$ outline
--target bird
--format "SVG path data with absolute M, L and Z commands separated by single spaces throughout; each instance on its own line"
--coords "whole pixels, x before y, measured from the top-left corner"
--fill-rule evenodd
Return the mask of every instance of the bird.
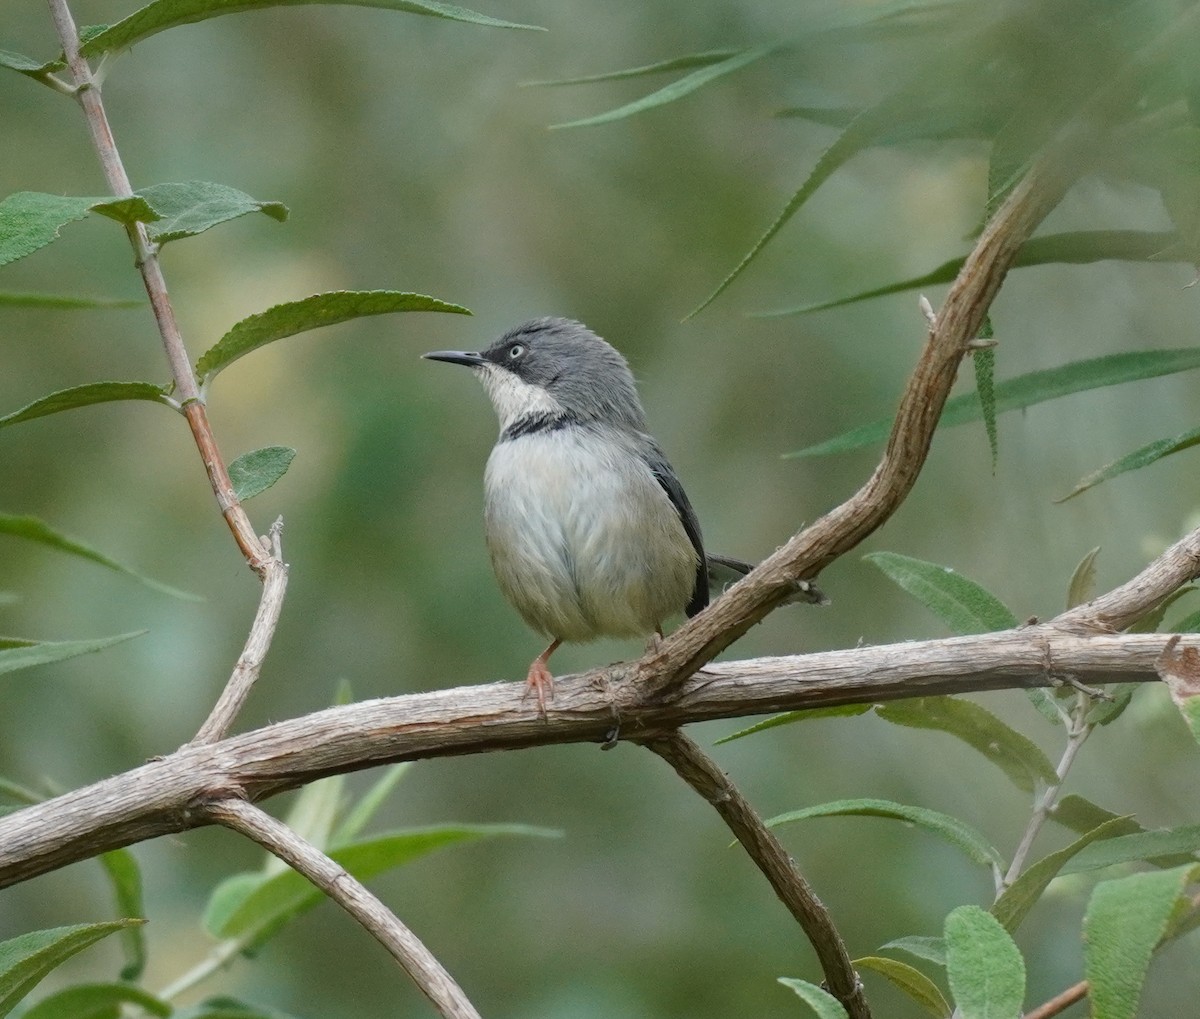
M 482 383 L 499 419 L 499 435 L 486 464 L 484 479 L 485 540 L 498 587 L 527 625 L 551 641 L 528 668 L 525 697 L 533 693 L 543 717 L 555 686 L 548 660 L 562 643 L 587 643 L 600 637 L 636 638 L 662 637 L 665 621 L 681 613 L 691 618 L 708 605 L 711 585 L 722 587 L 751 571 L 752 563 L 705 552 L 698 518 L 671 464 L 647 428 L 644 412 L 628 362 L 613 346 L 577 320 L 544 316 L 514 327 L 481 351 L 433 351 L 423 358 L 469 367 Z M 790 600 L 824 603 L 826 598 L 810 583 L 798 580 Z

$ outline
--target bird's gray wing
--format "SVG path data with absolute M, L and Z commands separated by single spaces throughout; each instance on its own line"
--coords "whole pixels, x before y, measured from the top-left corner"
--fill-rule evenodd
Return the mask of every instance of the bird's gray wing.
M 722 591 L 748 574 L 756 565 L 737 559 L 713 553 L 707 553 L 707 562 L 710 586 L 713 590 Z M 793 585 L 794 593 L 786 600 L 785 604 L 803 601 L 813 604 L 828 604 L 828 599 L 815 585 L 808 581 L 795 581 Z
M 672 467 L 659 447 L 647 436 L 647 443 L 640 453 L 654 476 L 669 498 L 697 555 L 697 569 L 693 591 L 685 610 L 687 617 L 693 616 L 702 610 L 709 602 L 708 564 L 703 545 L 699 522 L 687 496 Z

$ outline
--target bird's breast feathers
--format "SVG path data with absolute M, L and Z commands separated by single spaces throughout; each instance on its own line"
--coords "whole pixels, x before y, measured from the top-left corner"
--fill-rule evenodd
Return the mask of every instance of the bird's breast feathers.
M 532 432 L 499 442 L 490 456 L 485 476 L 485 513 L 487 544 L 501 590 L 531 627 L 556 638 L 581 642 L 601 636 L 646 636 L 685 607 L 692 592 L 698 559 L 674 506 L 637 451 L 636 437 L 586 424 L 562 428 Z

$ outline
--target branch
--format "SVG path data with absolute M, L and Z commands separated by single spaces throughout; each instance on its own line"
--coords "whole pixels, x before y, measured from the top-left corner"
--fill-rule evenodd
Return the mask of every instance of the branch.
M 646 741 L 699 721 L 840 704 L 874 702 L 917 696 L 1056 685 L 1065 672 L 1092 684 L 1157 681 L 1156 664 L 1170 638 L 1163 634 L 1130 634 L 1081 637 L 1041 625 L 981 635 L 711 665 L 688 680 L 668 698 L 647 699 L 634 665 L 623 664 L 556 681 L 556 698 L 545 717 L 523 700 L 524 683 L 495 683 L 367 701 L 324 710 L 205 745 L 191 745 L 118 776 L 0 817 L 0 888 L 106 851 L 208 823 L 203 805 L 236 792 L 255 802 L 326 776 L 393 762 L 567 743 L 606 743 L 616 727 L 625 738 Z M 1200 637 L 1186 636 L 1180 647 L 1200 649 Z
M 125 227 L 152 307 L 178 398 L 206 468 L 218 505 L 245 559 L 261 577 L 270 561 L 238 499 L 210 426 L 192 366 L 175 317 L 157 255 L 157 246 L 151 242 L 144 225 L 138 222 Z M 91 137 L 110 189 L 116 197 L 130 197 L 134 192 L 114 140 L 102 100 L 100 84 L 79 51 L 80 38 L 66 0 L 48 0 L 50 11 L 75 85 L 74 93 L 83 110 Z
M 193 739 L 192 744 L 215 743 L 226 734 L 245 702 L 259 674 L 279 620 L 287 587 L 288 565 L 283 561 L 280 538 L 282 523 L 282 517 L 271 526 L 269 538 L 272 554 L 267 563 L 259 606 L 247 641 L 223 692 L 204 723 Z
M 644 677 L 653 689 L 669 690 L 732 643 L 784 601 L 795 580 L 810 579 L 885 523 L 910 492 L 926 459 L 935 430 L 958 369 L 1021 246 L 1063 194 L 1071 178 L 1057 171 L 1056 160 L 1044 159 L 1025 176 L 993 218 L 965 262 L 942 307 L 930 323 L 927 342 L 903 393 L 885 453 L 871 477 L 854 495 L 798 534 L 704 611 L 677 630 L 638 663 Z
M 682 779 L 715 808 L 801 927 L 817 954 L 825 979 L 825 986 L 845 1007 L 851 1019 L 870 1019 L 871 1013 L 844 943 L 824 905 L 800 873 L 784 848 L 736 787 L 695 742 L 680 731 L 640 742 L 670 765 Z
M 1031 1011 L 1024 1014 L 1024 1019 L 1051 1019 L 1086 997 L 1089 989 L 1088 981 L 1084 980 L 1077 983 Z
M 341 866 L 306 841 L 284 823 L 244 800 L 232 798 L 208 804 L 204 812 L 209 819 L 246 836 L 286 863 L 336 902 L 385 947 L 445 1019 L 480 1019 L 479 1014 L 450 975 L 415 935 L 373 894 Z

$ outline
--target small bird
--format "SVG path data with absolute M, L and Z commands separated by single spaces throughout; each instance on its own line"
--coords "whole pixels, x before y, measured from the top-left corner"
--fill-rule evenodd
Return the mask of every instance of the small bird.
M 562 317 L 537 318 L 509 331 L 482 352 L 435 351 L 424 358 L 471 367 L 486 389 L 499 419 L 500 433 L 485 470 L 485 540 L 500 590 L 529 626 L 551 640 L 529 667 L 526 690 L 535 694 L 541 713 L 554 689 L 548 659 L 563 642 L 586 642 L 602 637 L 661 637 L 664 621 L 681 612 L 692 617 L 709 603 L 710 584 L 723 586 L 750 572 L 751 563 L 705 553 L 698 519 L 670 463 L 648 430 L 629 364 L 617 350 L 581 323 Z M 792 599 L 822 604 L 825 599 L 813 585 L 798 581 Z

